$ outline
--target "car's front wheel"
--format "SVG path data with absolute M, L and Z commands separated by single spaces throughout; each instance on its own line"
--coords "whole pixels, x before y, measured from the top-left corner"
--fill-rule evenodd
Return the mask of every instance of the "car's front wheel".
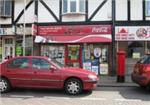
M 83 88 L 82 82 L 78 79 L 74 78 L 72 78 L 68 80 L 65 82 L 65 89 L 66 93 L 73 95 L 74 95 L 78 94 L 82 92 Z
M 4 78 L 0 78 L 0 92 L 3 93 L 8 92 L 10 89 L 10 84 L 8 80 Z

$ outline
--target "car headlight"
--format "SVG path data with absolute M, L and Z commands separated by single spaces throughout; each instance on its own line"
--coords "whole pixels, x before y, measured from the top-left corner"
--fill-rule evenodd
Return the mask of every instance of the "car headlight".
M 89 74 L 88 77 L 89 79 L 96 80 L 97 76 L 95 75 Z

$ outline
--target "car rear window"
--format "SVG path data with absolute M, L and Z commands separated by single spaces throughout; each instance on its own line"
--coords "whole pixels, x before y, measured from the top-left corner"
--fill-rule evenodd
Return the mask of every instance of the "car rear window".
M 28 68 L 29 66 L 29 59 L 27 58 L 17 58 L 13 60 L 6 66 L 9 68 Z

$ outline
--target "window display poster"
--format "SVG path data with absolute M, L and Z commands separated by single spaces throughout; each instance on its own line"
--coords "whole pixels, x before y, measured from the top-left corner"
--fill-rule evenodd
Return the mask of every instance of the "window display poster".
M 140 58 L 140 53 L 139 52 L 135 52 L 132 54 L 132 58 Z
M 19 56 L 22 54 L 22 47 L 21 46 L 17 46 L 16 49 L 16 55 Z
M 59 62 L 63 64 L 65 63 L 64 60 L 64 52 L 65 54 L 64 46 L 55 46 L 43 45 L 41 48 L 41 54 L 42 56 L 46 56 L 50 58 L 55 59 Z
M 69 45 L 68 48 L 69 48 L 68 55 L 70 60 L 78 60 L 79 58 L 79 52 L 80 46 L 78 45 Z
M 83 69 L 90 70 L 91 72 L 91 62 L 84 62 L 83 65 Z
M 102 48 L 102 53 L 101 62 L 107 62 L 107 48 Z
M 100 69 L 100 74 L 103 75 L 107 75 L 108 73 L 108 64 L 106 63 L 104 64 L 100 64 L 100 68 L 99 71 Z
M 92 66 L 92 71 L 96 73 L 98 76 L 98 73 L 99 67 L 97 66 Z
M 90 51 L 89 50 L 85 50 L 85 60 L 89 60 L 90 58 Z
M 99 48 L 95 48 L 94 51 L 94 55 L 97 59 L 98 58 L 101 56 L 101 49 Z

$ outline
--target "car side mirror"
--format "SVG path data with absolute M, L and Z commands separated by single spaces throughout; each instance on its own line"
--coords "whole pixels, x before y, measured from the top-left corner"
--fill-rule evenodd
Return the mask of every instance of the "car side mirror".
M 50 70 L 54 71 L 55 69 L 56 71 L 56 67 L 52 65 L 51 64 Z

